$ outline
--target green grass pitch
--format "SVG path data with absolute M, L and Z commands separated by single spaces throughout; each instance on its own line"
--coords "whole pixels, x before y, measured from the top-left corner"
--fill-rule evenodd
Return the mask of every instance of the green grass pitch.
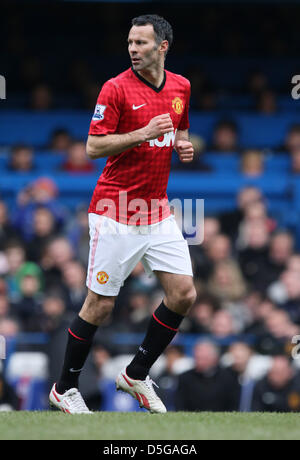
M 90 415 L 67 415 L 57 412 L 48 412 L 0 412 L 0 440 L 21 440 L 25 439 L 46 440 L 58 440 L 62 439 L 73 440 L 224 440 L 300 440 L 300 414 L 236 413 L 186 413 L 181 412 L 158 415 L 151 415 L 147 413 L 117 413 L 101 412 Z

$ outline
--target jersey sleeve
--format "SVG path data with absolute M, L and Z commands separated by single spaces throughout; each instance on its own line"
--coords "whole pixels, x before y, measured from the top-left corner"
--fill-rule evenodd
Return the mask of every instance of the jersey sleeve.
M 185 105 L 181 120 L 180 121 L 178 128 L 180 130 L 185 130 L 189 129 L 189 116 L 188 116 L 190 100 L 191 91 L 191 87 L 190 83 L 188 83 L 186 92 Z
M 90 124 L 89 135 L 102 135 L 111 134 L 115 133 L 119 122 L 121 106 L 121 100 L 119 87 L 111 81 L 107 81 L 103 86 L 99 94 L 97 101 L 94 114 Z

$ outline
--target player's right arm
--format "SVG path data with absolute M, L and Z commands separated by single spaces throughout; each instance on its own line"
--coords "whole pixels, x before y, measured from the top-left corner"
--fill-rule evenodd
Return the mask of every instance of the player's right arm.
M 154 117 L 146 126 L 131 132 L 120 134 L 116 134 L 120 118 L 124 104 L 124 95 L 119 85 L 113 80 L 109 80 L 104 84 L 98 97 L 97 103 L 90 127 L 86 150 L 89 158 L 94 159 L 116 155 L 135 147 L 149 140 L 155 139 L 173 130 L 173 126 L 171 118 L 169 114 L 164 114 Z
M 126 150 L 133 148 L 142 143 L 159 137 L 173 130 L 173 126 L 170 114 L 163 114 L 155 117 L 144 127 L 129 133 L 121 134 L 117 134 L 95 135 L 89 134 L 86 148 L 87 154 L 90 159 L 94 159 L 116 155 Z

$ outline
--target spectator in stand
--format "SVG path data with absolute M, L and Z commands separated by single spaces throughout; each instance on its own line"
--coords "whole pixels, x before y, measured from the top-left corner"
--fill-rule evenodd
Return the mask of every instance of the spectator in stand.
M 72 247 L 70 243 L 67 239 L 61 236 L 55 238 L 47 244 L 42 255 L 40 264 L 44 274 L 45 284 L 45 289 L 47 290 L 57 287 L 64 291 L 64 285 L 62 279 L 62 272 L 65 265 L 70 262 L 74 259 L 74 252 Z
M 81 262 L 87 267 L 88 262 L 89 244 L 90 239 L 89 232 L 88 209 L 85 205 L 80 205 L 77 210 L 74 218 L 69 221 L 65 233 L 73 248 L 76 255 Z
M 193 367 L 193 360 L 191 360 L 185 356 L 184 351 L 182 347 L 178 345 L 171 345 L 167 347 L 164 353 L 165 365 L 162 371 L 155 378 L 159 388 L 158 387 L 157 393 L 164 402 L 166 406 L 168 411 L 173 411 L 175 408 L 175 398 L 178 376 L 179 375 Z
M 244 151 L 241 160 L 241 172 L 244 176 L 251 177 L 258 177 L 264 174 L 264 159 L 261 151 L 252 149 L 247 149 L 249 150 Z
M 300 412 L 300 378 L 298 373 L 293 368 L 287 356 L 283 355 L 274 357 L 272 366 L 266 377 L 259 381 L 255 386 L 252 407 L 252 411 L 265 412 Z
M 264 292 L 267 288 L 269 283 L 265 276 L 267 268 L 269 249 L 268 251 L 269 237 L 269 233 L 264 222 L 258 222 L 247 225 L 244 249 L 240 250 L 238 258 L 241 269 L 246 280 L 253 288 Z
M 8 294 L 8 287 L 6 282 L 4 278 L 5 277 L 0 276 L 0 296 L 7 296 Z
M 95 171 L 95 166 L 88 158 L 86 152 L 86 146 L 85 142 L 79 141 L 74 141 L 69 148 L 67 154 L 67 161 L 63 164 L 62 169 L 67 172 L 72 173 L 90 173 Z
M 0 293 L 0 319 L 2 319 L 6 318 L 10 315 L 11 311 L 9 301 L 8 296 L 5 294 Z
M 106 363 L 110 360 L 111 356 L 110 351 L 105 347 L 101 344 L 97 344 L 92 348 L 93 360 L 97 369 L 98 379 L 99 377 L 100 380 L 103 375 L 103 369 Z
M 249 368 L 250 366 L 251 358 L 253 358 L 253 351 L 250 346 L 245 343 L 241 342 L 236 342 L 229 347 L 228 352 L 228 356 L 230 357 L 231 363 L 230 367 L 226 368 L 232 373 L 236 386 L 239 390 L 239 394 L 237 394 L 238 403 L 238 407 L 240 411 L 250 411 L 251 407 L 253 391 L 255 382 Z
M 84 397 L 87 401 L 88 407 L 92 410 L 98 410 L 101 408 L 103 401 L 103 397 L 101 393 L 101 382 L 104 377 L 105 380 L 105 367 L 109 362 L 111 358 L 111 354 L 107 347 L 100 344 L 96 344 L 92 349 L 92 361 L 94 365 L 97 379 L 97 384 L 92 387 L 90 386 L 91 390 L 89 395 Z
M 247 207 L 251 204 L 264 201 L 263 200 L 262 192 L 257 188 L 253 186 L 246 186 L 239 191 L 237 197 L 237 207 L 235 210 L 224 213 L 219 216 L 221 227 L 221 232 L 229 236 L 234 241 L 237 237 L 240 224 L 244 218 Z
M 290 257 L 287 263 L 287 268 L 288 270 L 296 273 L 300 276 L 300 254 L 293 253 Z
M 33 226 L 34 220 L 33 216 L 36 209 L 41 206 L 48 208 L 52 213 L 55 219 L 58 228 L 62 225 L 66 217 L 67 212 L 57 199 L 58 197 L 58 190 L 56 185 L 52 179 L 45 177 L 40 177 L 27 187 L 20 192 L 17 199 L 17 208 L 14 214 L 13 223 L 22 236 L 25 241 L 31 240 L 33 233 Z
M 2 201 L 0 199 L 0 251 L 4 250 L 5 247 L 10 239 L 15 239 L 17 235 L 15 230 L 10 221 L 6 204 Z
M 55 380 L 59 375 L 61 366 L 63 363 L 63 357 L 61 351 L 64 347 L 66 345 L 67 339 L 66 329 L 73 316 L 66 312 L 66 307 L 62 297 L 61 292 L 57 289 L 54 290 L 47 292 L 43 300 L 40 314 L 32 317 L 32 324 L 31 328 L 34 330 L 46 333 L 49 335 L 49 341 L 46 350 L 49 360 L 49 382 Z
M 287 312 L 283 310 L 278 309 L 266 313 L 264 320 L 264 329 L 261 334 L 256 337 L 256 345 L 257 349 L 261 354 L 274 355 L 280 353 L 290 353 L 291 347 L 291 341 L 292 337 L 299 334 L 300 328 L 292 322 Z
M 30 107 L 30 109 L 38 111 L 45 111 L 50 110 L 53 106 L 53 96 L 51 90 L 49 86 L 45 84 L 38 84 L 33 90 L 31 94 Z
M 223 305 L 225 305 L 231 302 L 236 302 L 242 299 L 247 294 L 247 287 L 240 269 L 237 263 L 233 260 L 227 259 L 229 260 L 221 260 L 214 265 L 213 272 L 207 283 L 207 290 L 210 295 L 214 295 Z
M 217 151 L 221 153 L 232 152 L 236 152 L 239 150 L 238 143 L 238 130 L 237 126 L 234 121 L 220 120 L 214 130 L 213 137 L 213 141 L 210 150 Z
M 72 312 L 79 313 L 82 306 L 86 297 L 86 271 L 85 267 L 80 264 L 82 263 L 75 261 L 70 261 L 65 263 L 62 267 L 62 272 L 64 284 L 65 285 L 66 301 L 67 310 Z
M 227 338 L 233 336 L 238 332 L 235 326 L 233 317 L 229 311 L 224 309 L 221 309 L 214 314 L 211 325 L 210 331 L 214 338 L 222 339 Z
M 150 300 L 148 295 L 143 291 L 138 291 L 132 292 L 129 298 L 129 312 L 127 320 L 127 324 L 128 332 L 134 332 L 138 333 L 138 332 L 142 333 L 145 329 L 149 321 L 150 315 Z
M 27 244 L 27 250 L 28 258 L 32 261 L 39 262 L 45 247 L 50 240 L 57 235 L 56 224 L 55 218 L 50 210 L 46 207 L 41 206 L 34 209 L 33 220 L 33 234 L 29 244 Z
M 258 95 L 257 99 L 257 103 L 256 107 L 258 112 L 265 115 L 271 115 L 277 112 L 277 102 L 275 93 L 271 90 L 269 89 L 265 89 Z
M 236 245 L 238 249 L 243 249 L 248 243 L 248 235 L 249 229 L 258 225 L 264 225 L 269 235 L 275 230 L 277 225 L 276 221 L 269 217 L 265 203 L 262 201 L 258 201 L 247 206 L 244 211 L 244 217 L 239 226 L 237 238 Z
M 12 241 L 7 244 L 4 253 L 8 264 L 5 279 L 7 286 L 9 298 L 13 301 L 19 300 L 20 296 L 20 288 L 18 280 L 18 273 L 21 268 L 26 260 L 26 254 L 24 246 L 18 241 Z
M 20 299 L 12 305 L 12 311 L 19 321 L 23 332 L 32 331 L 31 326 L 32 318 L 39 314 L 41 309 L 42 287 L 42 274 L 40 268 L 35 264 L 31 262 L 24 263 L 17 274 L 18 282 L 20 289 Z
M 176 410 L 187 411 L 232 411 L 237 410 L 238 406 L 239 390 L 230 372 L 220 367 L 219 358 L 219 351 L 215 344 L 209 341 L 197 343 L 194 349 L 195 367 L 192 369 L 178 376 L 178 385 L 176 393 L 176 403 L 175 401 Z
M 204 239 L 202 244 L 198 245 L 191 245 L 189 248 L 193 266 L 193 270 L 195 274 L 195 280 L 197 281 L 198 278 L 203 276 L 203 272 L 201 268 L 207 261 L 206 257 L 206 253 L 212 239 L 220 233 L 220 223 L 218 219 L 214 217 L 205 217 L 204 222 Z
M 12 339 L 16 337 L 16 336 L 20 331 L 20 327 L 17 321 L 13 318 L 9 316 L 0 320 L 0 335 L 5 337 L 7 340 Z
M 280 276 L 286 268 L 293 254 L 294 250 L 294 239 L 291 233 L 286 231 L 279 231 L 271 236 L 269 251 L 268 264 L 268 273 L 267 275 L 270 282 L 275 282 Z
M 285 150 L 291 154 L 299 149 L 300 149 L 300 124 L 295 124 L 290 127 L 286 136 L 285 143 Z
M 49 147 L 49 149 L 55 152 L 60 153 L 66 153 L 71 146 L 72 140 L 72 138 L 70 134 L 66 129 L 62 128 L 57 128 L 59 129 L 54 130 L 51 136 Z
M 202 261 L 198 259 L 196 267 L 196 272 L 201 279 L 202 280 L 207 281 L 213 272 L 215 264 L 221 261 L 230 259 L 231 257 L 232 248 L 230 240 L 226 235 L 218 234 L 210 239 L 209 243 L 204 247 L 204 253 Z
M 295 149 L 294 149 L 292 153 L 291 154 L 292 162 L 291 169 L 291 173 L 295 175 L 299 175 L 300 173 L 300 147 Z
M 188 316 L 186 317 L 181 325 L 180 330 L 182 332 L 194 334 L 209 334 L 210 332 L 211 326 L 215 312 L 219 310 L 220 306 L 218 302 L 214 297 L 206 296 L 202 296 L 197 299 L 195 303 Z
M 25 144 L 23 145 L 20 144 L 15 146 L 12 148 L 10 160 L 8 166 L 8 170 L 15 173 L 26 173 L 30 172 L 34 170 L 34 162 L 33 149 Z
M 257 336 L 261 336 L 266 333 L 265 322 L 270 315 L 277 310 L 276 305 L 267 297 L 263 298 L 262 295 L 257 292 L 254 296 L 254 292 L 253 292 L 249 294 L 248 299 L 246 299 L 248 311 L 250 314 L 248 325 L 245 329 L 245 333 Z M 248 300 L 252 296 L 256 297 L 256 300 Z
M 271 285 L 268 292 L 271 299 L 275 302 L 289 314 L 291 319 L 297 324 L 300 324 L 300 292 L 299 273 L 292 271 L 287 270 L 281 274 L 279 281 Z
M 207 255 L 210 261 L 214 264 L 221 261 L 229 259 L 231 256 L 232 248 L 231 243 L 228 237 L 222 234 L 218 234 L 210 240 L 209 244 L 207 246 Z

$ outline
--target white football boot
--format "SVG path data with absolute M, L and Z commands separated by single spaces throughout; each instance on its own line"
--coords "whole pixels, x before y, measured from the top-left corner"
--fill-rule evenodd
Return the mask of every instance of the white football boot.
M 145 380 L 136 380 L 131 378 L 126 374 L 126 370 L 123 370 L 118 376 L 116 380 L 116 388 L 118 392 L 120 390 L 128 393 L 132 396 L 138 401 L 140 406 L 146 409 L 151 413 L 165 413 L 167 412 L 166 408 L 161 400 L 157 395 L 152 385 L 158 386 L 154 383 L 148 375 Z
M 90 411 L 86 405 L 78 389 L 76 388 L 72 388 L 68 390 L 63 394 L 57 393 L 56 388 L 56 384 L 54 384 L 51 390 L 49 397 L 50 405 L 57 408 L 63 412 L 69 414 L 90 414 L 94 413 Z

